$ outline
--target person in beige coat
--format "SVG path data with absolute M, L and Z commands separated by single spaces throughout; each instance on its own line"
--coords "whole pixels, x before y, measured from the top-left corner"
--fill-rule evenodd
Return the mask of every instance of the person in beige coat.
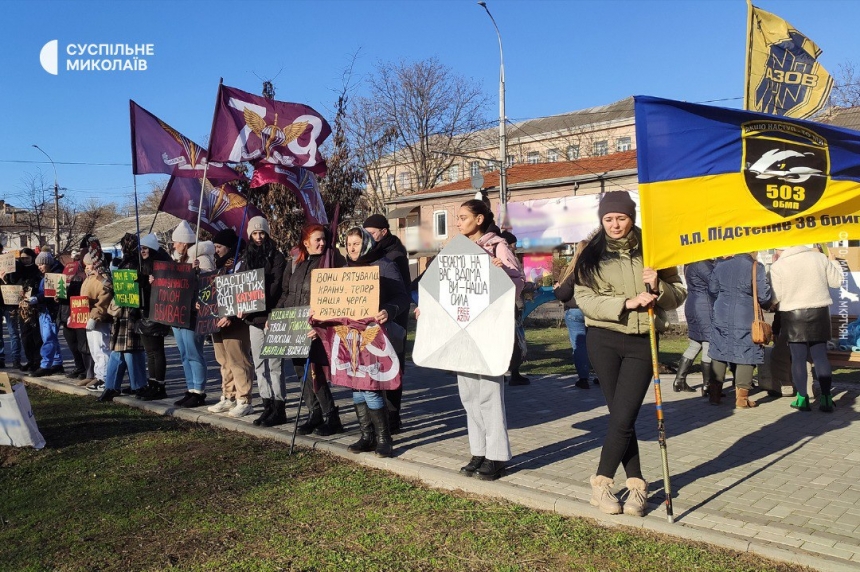
M 831 337 L 830 308 L 832 301 L 829 288 L 838 288 L 842 281 L 842 271 L 831 252 L 830 259 L 816 249 L 802 245 L 785 249 L 771 267 L 770 274 L 774 295 L 778 304 L 778 314 L 781 332 L 787 339 L 791 356 L 791 377 L 798 395 L 790 407 L 803 411 L 810 411 L 807 383 L 807 357 L 811 355 L 821 390 L 819 409 L 824 412 L 832 412 L 834 408 L 832 396 L 832 371 L 827 355 L 826 343 Z
M 641 247 L 641 232 L 635 225 L 635 204 L 626 191 L 607 192 L 601 200 L 598 210 L 601 226 L 592 236 L 578 258 L 574 271 L 574 296 L 585 317 L 587 329 L 586 342 L 589 359 L 598 377 L 609 411 L 607 433 L 601 450 L 600 461 L 595 475 L 590 478 L 592 489 L 591 504 L 609 515 L 622 513 L 622 506 L 612 490 L 614 476 L 620 464 L 624 467 L 628 492 L 623 508 L 625 514 L 643 516 L 647 500 L 647 484 L 642 476 L 637 438 L 634 426 L 652 377 L 648 308 L 654 305 L 658 332 L 667 326 L 666 311 L 674 309 L 683 303 L 686 295 L 676 267 L 659 271 L 644 266 Z
M 90 314 L 86 327 L 87 333 L 87 343 L 94 365 L 95 381 L 88 385 L 87 389 L 93 391 L 103 391 L 104 383 L 110 351 L 109 343 L 111 316 L 108 312 L 108 308 L 113 297 L 113 287 L 110 274 L 103 266 L 103 258 L 98 258 L 90 252 L 84 256 L 85 271 L 87 276 L 82 285 L 80 295 L 89 298 Z

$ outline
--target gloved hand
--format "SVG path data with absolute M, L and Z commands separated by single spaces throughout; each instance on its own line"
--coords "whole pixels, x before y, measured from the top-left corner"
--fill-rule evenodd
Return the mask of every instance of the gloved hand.
M 91 318 L 90 318 L 87 323 L 86 328 L 87 331 L 91 331 L 95 330 L 96 326 L 96 320 Z
M 37 304 L 38 300 L 37 297 L 33 296 L 28 299 L 28 303 L 29 305 L 33 305 Z

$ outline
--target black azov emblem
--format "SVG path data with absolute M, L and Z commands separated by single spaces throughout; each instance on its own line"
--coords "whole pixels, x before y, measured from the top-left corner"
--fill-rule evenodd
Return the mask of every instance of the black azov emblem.
M 747 188 L 755 199 L 767 209 L 787 218 L 803 213 L 815 205 L 824 193 L 829 173 L 829 154 L 826 140 L 803 126 L 777 121 L 762 120 L 742 124 L 743 150 L 743 173 Z

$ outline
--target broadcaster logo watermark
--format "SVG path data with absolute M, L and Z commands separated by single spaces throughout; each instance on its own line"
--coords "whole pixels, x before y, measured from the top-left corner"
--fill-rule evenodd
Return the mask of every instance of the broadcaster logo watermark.
M 154 44 L 100 43 L 70 43 L 64 46 L 61 60 L 59 40 L 55 39 L 47 42 L 40 51 L 40 64 L 45 71 L 52 75 L 58 75 L 61 70 L 66 72 L 87 71 L 147 71 L 149 59 L 156 54 Z

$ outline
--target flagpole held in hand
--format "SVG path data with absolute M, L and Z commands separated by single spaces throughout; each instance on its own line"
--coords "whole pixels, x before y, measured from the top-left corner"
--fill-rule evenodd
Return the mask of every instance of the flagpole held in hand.
M 310 363 L 309 356 L 306 360 L 300 391 L 300 397 L 299 401 L 294 425 L 294 429 L 289 451 L 288 456 L 292 455 L 298 427 L 302 405 L 304 398 L 304 390 L 308 375 Z
M 648 306 L 649 328 L 655 401 L 658 425 L 658 441 L 660 448 L 662 460 L 664 490 L 667 519 L 669 523 L 674 523 L 674 519 L 671 492 L 672 494 L 669 471 L 667 447 L 663 412 L 661 388 L 660 383 L 654 305 L 653 303 Z M 650 284 L 646 284 L 647 293 L 652 293 Z

